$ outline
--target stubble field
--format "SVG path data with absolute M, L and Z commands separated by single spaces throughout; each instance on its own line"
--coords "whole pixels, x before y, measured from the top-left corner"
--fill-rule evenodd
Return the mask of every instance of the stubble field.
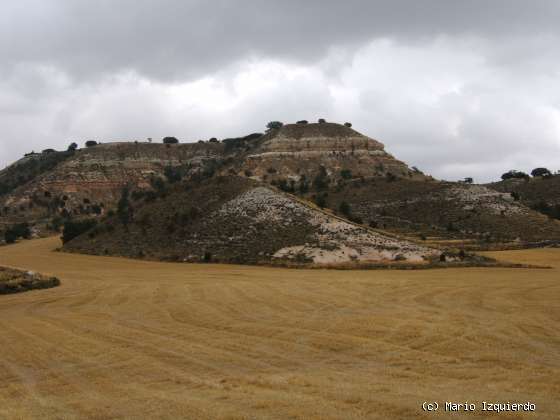
M 491 414 L 479 411 L 455 414 L 452 418 L 513 418 L 556 419 L 560 417 L 560 249 L 501 252 L 492 254 L 508 261 L 553 265 L 553 269 L 474 268 L 407 271 L 386 270 L 368 271 L 298 270 L 236 266 L 159 263 L 51 252 L 59 243 L 55 237 L 0 248 L 0 264 L 60 277 L 62 284 L 56 288 L 0 297 L 0 419 L 287 419 L 390 419 L 449 418 L 449 412 L 422 412 L 422 402 L 534 402 L 537 412 Z

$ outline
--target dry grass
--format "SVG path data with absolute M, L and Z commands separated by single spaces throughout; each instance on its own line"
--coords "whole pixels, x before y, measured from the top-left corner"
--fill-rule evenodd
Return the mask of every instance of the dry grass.
M 112 418 L 273 419 L 385 419 L 448 418 L 442 413 L 427 415 L 420 410 L 422 401 L 531 401 L 537 404 L 537 413 L 526 415 L 491 415 L 495 418 L 524 418 L 555 419 L 560 417 L 560 249 L 502 252 L 491 255 L 513 262 L 555 266 L 549 270 L 473 268 L 408 271 L 358 271 L 298 270 L 222 265 L 184 265 L 48 252 L 60 244 L 51 238 L 0 248 L 0 264 L 60 276 L 63 285 L 54 289 L 0 297 L 0 419 Z M 482 412 L 463 414 L 467 418 L 487 418 Z

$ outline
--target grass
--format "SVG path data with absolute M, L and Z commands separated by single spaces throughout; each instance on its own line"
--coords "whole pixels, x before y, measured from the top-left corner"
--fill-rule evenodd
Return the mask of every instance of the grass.
M 176 264 L 51 252 L 60 242 L 52 237 L 0 248 L 0 263 L 57 276 L 63 280 L 62 287 L 0 298 L 0 418 L 50 419 L 107 418 L 287 419 L 433 419 L 420 409 L 423 401 L 467 401 L 534 402 L 538 412 L 513 418 L 559 419 L 560 415 L 560 337 L 560 249 L 540 249 L 486 253 L 489 257 L 521 264 L 551 266 L 549 270 L 509 268 L 451 268 L 444 270 L 300 270 L 216 264 Z M 487 419 L 487 412 L 457 412 L 453 418 Z

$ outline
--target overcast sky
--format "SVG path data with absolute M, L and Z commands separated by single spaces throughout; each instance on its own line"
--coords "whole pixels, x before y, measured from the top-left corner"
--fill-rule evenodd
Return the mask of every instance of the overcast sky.
M 357 130 L 384 143 L 391 154 L 437 177 L 450 180 L 471 176 L 480 182 L 499 178 L 500 174 L 512 168 L 528 171 L 537 166 L 560 170 L 560 1 L 554 0 L 525 1 L 511 0 L 386 0 L 304 0 L 1 0 L 0 5 L 0 168 L 34 149 L 65 148 L 71 142 L 157 139 L 170 134 L 186 142 L 213 137 L 223 138 L 261 131 L 269 120 L 292 122 L 300 119 L 351 122 Z

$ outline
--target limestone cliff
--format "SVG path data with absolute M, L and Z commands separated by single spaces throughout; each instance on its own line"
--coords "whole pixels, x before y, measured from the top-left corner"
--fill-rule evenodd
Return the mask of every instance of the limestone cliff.
M 243 171 L 249 171 L 255 178 L 273 180 L 282 178 L 299 182 L 303 179 L 313 179 L 321 167 L 325 168 L 327 174 L 334 182 L 344 171 L 353 177 L 378 177 L 390 174 L 401 177 L 421 177 L 418 171 L 413 171 L 404 163 L 396 159 L 384 150 L 384 145 L 378 141 L 363 135 L 349 127 L 332 123 L 318 123 L 316 124 L 290 124 L 269 132 L 261 140 L 259 146 L 246 157 L 242 166 Z

